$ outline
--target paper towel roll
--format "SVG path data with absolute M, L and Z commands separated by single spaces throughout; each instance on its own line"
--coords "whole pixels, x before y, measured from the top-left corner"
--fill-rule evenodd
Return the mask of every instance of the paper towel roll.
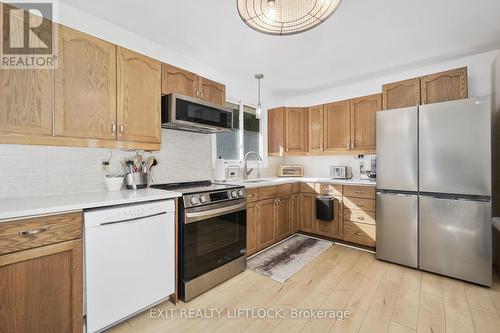
M 220 158 L 216 160 L 215 165 L 215 180 L 218 181 L 223 181 L 226 179 L 225 168 L 225 160 Z

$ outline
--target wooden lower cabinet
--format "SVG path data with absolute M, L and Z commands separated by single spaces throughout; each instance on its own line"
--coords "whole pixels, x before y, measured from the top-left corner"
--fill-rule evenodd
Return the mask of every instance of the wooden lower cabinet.
M 375 225 L 363 223 L 352 222 L 348 221 L 344 221 L 343 230 L 343 240 L 353 243 L 367 246 L 371 247 L 375 247 L 376 241 L 376 229 Z
M 258 222 L 257 203 L 253 202 L 247 204 L 247 229 L 246 242 L 247 256 L 251 255 L 257 252 L 258 248 L 257 239 L 257 226 Z
M 0 332 L 33 333 L 54 332 L 52 333 L 82 332 L 83 328 L 83 293 L 82 280 L 83 274 L 82 239 L 65 242 L 7 254 L 0 256 L 0 293 L 1 297 L 0 308 Z
M 290 211 L 291 197 L 286 195 L 285 197 L 281 197 L 277 199 L 276 206 L 276 215 L 275 213 L 276 221 L 276 240 L 278 241 L 284 239 L 292 234 L 292 220 L 290 215 Z
M 312 233 L 314 232 L 316 219 L 315 198 L 315 194 L 307 193 L 300 193 L 300 213 L 301 211 L 300 225 L 299 229 L 302 231 Z
M 342 211 L 342 203 L 338 198 L 334 198 L 334 219 L 331 221 L 327 221 L 316 219 L 313 233 L 332 238 L 341 238 Z
M 257 220 L 257 239 L 258 249 L 262 249 L 271 245 L 275 243 L 276 239 L 275 215 L 276 205 L 275 199 L 269 199 L 267 200 L 259 201 L 257 205 L 257 211 L 258 215 Z
M 299 195 L 298 193 L 294 193 L 290 196 L 289 211 L 289 217 L 291 221 L 292 229 L 292 233 L 296 233 L 299 229 L 300 212 L 299 201 Z

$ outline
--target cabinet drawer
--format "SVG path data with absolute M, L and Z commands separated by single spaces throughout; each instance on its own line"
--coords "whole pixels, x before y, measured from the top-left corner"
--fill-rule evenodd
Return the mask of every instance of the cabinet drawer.
M 374 199 L 366 199 L 362 198 L 348 197 L 344 196 L 344 199 L 343 199 L 345 207 L 350 209 L 374 212 L 376 207 Z
M 358 222 L 370 224 L 375 224 L 376 219 L 375 215 L 376 216 L 375 212 L 364 211 L 360 210 L 355 210 L 346 208 L 345 210 L 344 208 L 344 220 L 354 222 Z
M 248 188 L 250 189 L 246 189 L 246 198 L 248 203 L 255 202 L 258 200 L 258 189 L 256 188 Z
M 309 182 L 307 183 L 301 183 L 300 186 L 300 192 L 305 193 L 316 193 L 315 188 L 315 183 L 311 183 Z
M 300 192 L 300 183 L 296 183 L 292 184 L 292 193 L 296 193 Z
M 27 219 L 9 222 L 0 223 L 0 255 L 42 246 L 66 241 L 81 238 L 82 234 L 83 221 L 81 212 L 75 212 L 66 214 L 47 216 Z
M 375 189 L 374 187 L 366 186 L 344 186 L 344 196 L 362 198 L 371 199 L 375 199 Z
M 327 184 L 323 184 L 320 183 L 316 184 L 316 191 L 321 194 L 325 194 L 335 196 L 342 196 L 342 185 Z
M 344 221 L 343 238 L 346 241 L 353 243 L 367 246 L 374 247 L 376 243 L 376 226 L 369 224 L 352 222 L 348 221 Z
M 269 187 L 262 187 L 258 188 L 258 200 L 263 200 L 273 198 L 277 197 L 276 196 L 276 186 L 271 186 Z
M 277 191 L 277 196 L 279 196 L 288 195 L 292 193 L 292 184 L 285 184 L 281 185 L 278 185 L 277 188 L 276 193 Z

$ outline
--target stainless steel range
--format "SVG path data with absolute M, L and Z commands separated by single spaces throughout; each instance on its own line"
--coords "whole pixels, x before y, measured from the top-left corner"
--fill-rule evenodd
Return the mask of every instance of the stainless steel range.
M 182 193 L 179 207 L 179 295 L 182 300 L 188 301 L 246 269 L 246 194 L 243 186 L 223 184 L 215 184 L 208 181 L 156 185 L 152 188 L 168 190 Z

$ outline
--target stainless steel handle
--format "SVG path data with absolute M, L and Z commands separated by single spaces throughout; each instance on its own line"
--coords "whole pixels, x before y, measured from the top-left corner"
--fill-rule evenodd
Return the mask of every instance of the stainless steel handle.
M 200 93 L 201 96 L 199 97 L 204 98 L 204 94 L 202 90 Z
M 364 207 L 364 205 L 362 204 L 354 204 L 358 207 Z
M 350 150 L 350 142 L 347 142 L 346 145 L 347 150 Z
M 134 221 L 140 220 L 144 219 L 158 216 L 163 215 L 168 213 L 166 212 L 162 212 L 158 213 L 142 216 L 134 218 L 126 219 L 117 221 L 101 223 L 100 226 L 104 226 L 108 225 L 117 224 Z
M 199 90 L 196 90 L 196 97 L 199 97 Z
M 123 135 L 124 131 L 124 127 L 123 124 L 120 124 L 119 127 L 119 131 L 120 135 Z
M 354 192 L 354 193 L 359 194 L 363 194 L 364 192 L 365 191 L 357 190 L 355 191 Z
M 323 150 L 323 145 L 320 145 L 320 150 Z
M 188 212 L 184 215 L 186 216 L 185 220 L 185 224 L 187 224 L 215 217 L 226 214 L 240 211 L 246 209 L 246 204 L 247 203 L 243 202 L 237 205 L 233 205 L 226 207 L 211 209 L 205 211 L 195 212 Z
M 42 228 L 24 231 L 19 232 L 19 235 L 22 237 L 27 237 L 31 236 L 48 231 L 48 226 L 43 226 Z
M 366 219 L 363 217 L 358 216 L 357 219 L 361 221 L 364 221 Z
M 112 127 L 111 127 L 113 135 L 115 132 L 116 134 L 116 123 L 114 122 L 112 122 Z

